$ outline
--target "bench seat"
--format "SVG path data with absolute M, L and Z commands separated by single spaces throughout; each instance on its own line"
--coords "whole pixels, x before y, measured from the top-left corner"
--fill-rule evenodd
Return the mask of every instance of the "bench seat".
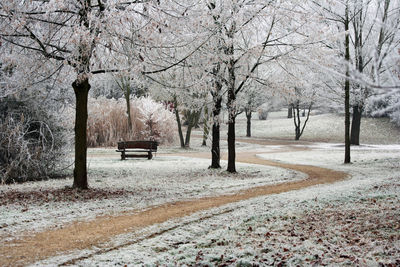
M 118 149 L 115 151 L 121 153 L 121 160 L 125 160 L 127 158 L 145 158 L 152 159 L 153 155 L 152 153 L 157 151 L 158 142 L 154 141 L 124 141 L 122 142 L 118 142 Z M 134 154 L 136 153 L 147 153 L 145 154 Z

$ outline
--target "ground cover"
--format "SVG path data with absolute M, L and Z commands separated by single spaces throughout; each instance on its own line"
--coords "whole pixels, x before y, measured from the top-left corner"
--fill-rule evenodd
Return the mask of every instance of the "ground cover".
M 326 113 L 322 114 L 313 112 L 301 138 L 302 141 L 339 143 L 344 143 L 344 115 Z M 267 120 L 252 119 L 252 137 L 261 138 L 266 138 L 290 140 L 294 140 L 295 135 L 293 119 L 287 119 L 287 110 L 280 110 L 282 111 L 270 112 Z M 361 144 L 400 144 L 399 127 L 390 122 L 389 118 L 362 118 L 360 137 Z M 236 135 L 243 137 L 246 135 L 246 117 L 242 114 L 237 117 Z M 221 124 L 223 132 L 227 124 Z M 306 119 L 301 116 L 302 123 Z M 253 117 L 257 117 L 256 113 Z
M 73 263 L 80 266 L 95 266 L 100 264 L 117 265 L 139 265 L 143 264 L 154 265 L 203 265 L 236 266 L 271 265 L 276 266 L 319 265 L 342 266 L 352 265 L 371 266 L 395 266 L 399 265 L 400 245 L 400 193 L 400 183 L 398 158 L 400 151 L 398 146 L 396 150 L 374 151 L 367 148 L 357 150 L 354 155 L 361 158 L 365 155 L 370 155 L 350 166 L 339 165 L 339 169 L 348 171 L 352 178 L 333 184 L 316 186 L 296 191 L 256 198 L 227 205 L 205 213 L 193 215 L 185 220 L 168 222 L 153 228 L 148 228 L 147 232 L 128 237 L 134 243 L 103 253 L 94 253 L 89 257 Z M 304 152 L 305 161 L 310 157 L 321 158 L 317 164 L 334 166 L 330 157 L 324 157 L 330 150 L 321 148 L 317 151 L 311 150 Z M 265 158 L 272 157 L 276 158 L 280 153 L 259 155 Z M 287 161 L 290 156 L 282 154 L 279 160 Z M 141 240 L 140 236 L 146 236 L 149 232 L 157 234 Z M 295 156 L 294 163 L 301 163 L 303 159 Z M 64 258 L 53 258 L 50 263 Z
M 170 154 L 183 151 L 174 147 L 162 148 L 169 155 L 157 156 L 154 161 L 132 160 L 121 162 L 113 149 L 90 149 L 89 154 L 89 175 L 92 188 L 88 195 L 70 188 L 71 179 L 45 181 L 0 187 L 0 236 L 2 244 L 21 238 L 29 238 L 41 232 L 62 230 L 77 221 L 89 223 L 97 218 L 123 216 L 127 214 L 172 202 L 234 194 L 251 188 L 290 182 L 299 183 L 307 177 L 298 171 L 253 164 L 266 160 L 270 164 L 309 164 L 348 173 L 351 178 L 331 185 L 323 185 L 267 196 L 254 195 L 251 199 L 242 198 L 240 202 L 229 201 L 194 212 L 187 212 L 185 216 L 170 217 L 155 224 L 126 230 L 100 242 L 73 247 L 48 254 L 45 258 L 39 256 L 36 265 L 55 265 L 63 262 L 81 266 L 114 265 L 169 265 L 192 265 L 196 264 L 221 265 L 253 264 L 276 265 L 282 264 L 301 265 L 314 263 L 335 265 L 358 264 L 365 265 L 398 264 L 399 246 L 399 188 L 399 165 L 400 147 L 396 145 L 366 145 L 353 149 L 353 165 L 342 165 L 343 149 L 341 143 L 328 143 L 277 141 L 280 136 L 274 136 L 274 140 L 238 138 L 238 153 L 243 155 L 244 163 L 238 164 L 239 175 L 230 175 L 222 170 L 216 171 L 206 170 L 211 160 L 190 158 L 190 153 L 196 152 L 199 157 L 209 156 L 208 148 L 200 148 L 201 139 L 193 139 L 193 149 L 186 150 L 183 156 Z M 258 156 L 250 160 L 251 151 L 257 152 Z M 20 261 L 34 263 L 35 259 L 30 258 Z M 226 143 L 222 141 L 222 149 L 226 148 Z
M 63 224 L 78 220 L 87 220 L 101 214 L 115 214 L 124 211 L 132 211 L 169 202 L 232 193 L 238 190 L 263 185 L 286 181 L 302 179 L 305 175 L 291 170 L 278 169 L 270 167 L 245 164 L 239 164 L 240 175 L 229 175 L 221 170 L 213 171 L 207 169 L 209 160 L 183 158 L 175 156 L 164 157 L 158 156 L 154 161 L 140 160 L 119 161 L 119 155 L 108 149 L 108 156 L 104 156 L 90 159 L 90 168 L 89 173 L 91 188 L 88 193 L 70 189 L 71 179 L 54 180 L 5 186 L 1 186 L 0 207 L 2 218 L 0 233 L 2 237 L 14 237 L 25 229 L 37 231 L 51 227 L 58 227 Z

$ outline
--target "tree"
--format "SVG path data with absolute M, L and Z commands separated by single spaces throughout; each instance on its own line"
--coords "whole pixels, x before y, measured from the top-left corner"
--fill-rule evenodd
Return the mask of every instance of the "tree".
M 158 74 L 157 79 L 158 86 L 153 85 L 150 93 L 159 100 L 170 102 L 174 104 L 174 111 L 178 127 L 178 131 L 181 148 L 186 148 L 190 147 L 191 130 L 197 125 L 200 118 L 203 107 L 206 105 L 208 91 L 206 83 L 201 82 L 202 76 L 191 75 L 190 71 L 191 67 L 178 67 L 173 70 L 160 74 Z M 181 115 L 183 115 L 187 124 L 186 135 L 183 134 Z
M 123 1 L 83 0 L 49 1 L 9 1 L 1 4 L 0 17 L 0 36 L 2 41 L 7 42 L 10 46 L 8 58 L 28 59 L 34 57 L 37 63 L 29 62 L 34 66 L 41 63 L 47 68 L 42 77 L 33 82 L 40 82 L 56 75 L 63 69 L 68 73 L 68 79 L 74 76 L 72 84 L 76 102 L 75 111 L 75 162 L 73 187 L 84 189 L 88 188 L 86 156 L 87 152 L 87 138 L 86 134 L 88 94 L 91 87 L 90 82 L 91 77 L 96 74 L 115 71 L 115 68 L 108 68 L 111 64 L 104 59 L 108 54 L 101 53 L 103 46 L 112 49 L 109 40 L 113 39 L 109 33 L 124 29 L 123 22 L 131 20 L 134 13 L 137 17 L 140 12 L 135 12 L 134 8 L 146 5 L 151 5 L 151 0 L 142 5 L 139 1 L 127 2 Z
M 203 137 L 202 146 L 207 146 L 207 141 L 209 133 L 209 120 L 210 118 L 209 109 L 207 105 L 204 107 L 203 122 Z
M 256 75 L 256 70 L 261 66 L 275 61 L 285 56 L 305 45 L 308 41 L 314 38 L 312 32 L 303 33 L 303 29 L 307 28 L 303 19 L 305 15 L 301 6 L 290 1 L 280 1 L 280 3 L 260 1 L 247 1 L 246 0 L 229 2 L 217 1 L 210 2 L 212 12 L 210 12 L 215 25 L 218 31 L 216 31 L 223 56 L 221 56 L 220 67 L 225 73 L 223 81 L 226 87 L 227 95 L 228 127 L 228 161 L 227 172 L 236 172 L 235 159 L 235 117 L 237 113 L 237 99 L 238 95 L 244 88 L 248 81 Z
M 343 53 L 339 53 L 339 58 L 342 58 L 343 64 L 338 64 L 344 67 L 346 73 L 342 73 L 337 70 L 332 70 L 342 79 L 344 79 L 345 119 L 345 163 L 350 163 L 350 143 L 359 144 L 359 139 L 361 119 L 368 98 L 374 94 L 373 89 L 376 83 L 382 84 L 382 81 L 377 81 L 375 76 L 385 77 L 385 73 L 390 73 L 392 68 L 390 62 L 391 58 L 399 44 L 398 37 L 399 13 L 398 2 L 394 1 L 360 0 L 337 0 L 329 3 L 322 3 L 319 1 L 313 1 L 315 5 L 320 8 L 318 12 L 324 15 L 328 23 L 337 27 L 344 32 L 344 45 L 341 49 Z M 353 118 L 350 131 L 350 109 L 351 105 L 353 109 Z M 333 48 L 334 44 L 326 44 Z
M 243 91 L 239 94 L 238 105 L 240 113 L 244 111 L 246 118 L 246 137 L 251 137 L 251 120 L 253 112 L 256 112 L 259 107 L 265 103 L 266 103 L 269 97 L 269 92 L 266 90 L 265 85 L 258 83 L 254 80 L 251 80 L 245 87 Z
M 345 127 L 345 150 L 344 163 L 351 163 L 350 148 L 350 79 L 351 81 L 350 72 L 350 57 L 351 59 L 350 50 L 350 32 L 349 32 L 351 20 L 354 14 L 351 14 L 350 5 L 350 0 L 337 0 L 330 7 L 328 3 L 322 3 L 315 1 L 312 2 L 321 9 L 317 11 L 324 15 L 328 23 L 332 23 L 337 24 L 339 28 L 343 27 L 344 37 L 344 44 L 343 51 L 340 53 L 343 57 L 343 61 L 345 69 L 344 80 L 344 91 Z
M 302 135 L 309 120 L 311 111 L 315 102 L 319 102 L 322 100 L 317 98 L 317 92 L 323 93 L 325 90 L 324 79 L 325 73 L 321 71 L 321 67 L 328 58 L 329 60 L 329 54 L 326 53 L 326 48 L 320 43 L 315 43 L 302 50 L 301 52 L 283 60 L 281 60 L 276 68 L 273 86 L 277 88 L 281 87 L 278 92 L 290 108 L 293 114 L 292 117 L 295 128 L 295 140 L 299 140 Z M 302 124 L 301 117 L 301 111 L 303 117 L 306 117 Z
M 371 100 L 373 105 L 377 105 L 372 110 L 372 116 L 379 116 L 388 115 L 394 123 L 398 126 L 400 126 L 400 49 L 399 49 L 396 56 L 391 57 L 393 61 L 393 65 L 394 67 L 392 72 L 386 72 L 385 74 L 391 78 L 386 81 L 390 82 L 384 85 L 374 84 L 369 85 L 375 90 L 376 94 Z M 385 103 L 382 106 L 381 103 Z M 376 80 L 381 80 L 380 78 Z
M 378 76 L 383 77 L 383 72 L 391 72 L 393 66 L 387 64 L 396 51 L 399 45 L 399 37 L 398 28 L 400 25 L 400 7 L 397 1 L 386 0 L 382 1 L 368 0 L 354 0 L 351 37 L 351 43 L 354 53 L 352 76 L 353 98 L 352 104 L 353 114 L 351 128 L 351 144 L 356 145 L 360 144 L 359 138 L 360 134 L 361 118 L 368 100 L 374 93 L 374 89 L 366 85 L 363 81 L 368 80 L 374 81 Z
M 252 9 L 247 10 L 244 6 L 245 1 L 234 1 L 230 3 L 225 3 L 222 1 L 214 1 L 209 3 L 210 14 L 214 24 L 217 28 L 219 51 L 223 53 L 222 62 L 218 62 L 213 71 L 216 73 L 225 67 L 227 72 L 224 81 L 227 87 L 227 102 L 226 104 L 228 112 L 228 163 L 227 172 L 236 172 L 235 161 L 235 119 L 237 107 L 236 106 L 236 94 L 240 92 L 244 85 L 260 63 L 261 55 L 267 45 L 267 39 L 261 47 L 261 51 L 258 52 L 258 59 L 252 64 L 252 68 L 242 81 L 238 85 L 236 79 L 236 69 L 239 63 L 240 58 L 235 47 L 238 43 L 238 39 L 235 39 L 240 32 L 244 35 L 250 32 L 246 33 L 243 27 L 250 23 L 254 19 L 259 16 L 259 12 L 267 7 L 264 5 L 258 5 L 257 3 L 250 5 Z M 245 10 L 252 14 L 250 21 L 238 19 L 243 17 L 243 13 Z M 216 79 L 215 84 L 222 87 Z M 243 55 L 250 56 L 245 51 Z M 215 102 L 220 100 L 214 97 Z M 255 46 L 259 46 L 258 42 Z M 253 47 L 255 51 L 257 49 Z
M 216 62 L 211 72 L 212 76 L 212 87 L 210 91 L 212 98 L 213 102 L 212 115 L 212 139 L 211 154 L 212 156 L 210 168 L 213 169 L 217 169 L 221 168 L 220 163 L 220 114 L 222 109 L 223 89 L 223 83 L 221 66 L 221 62 Z M 218 45 L 219 49 L 222 46 Z
M 299 140 L 303 133 L 309 119 L 310 113 L 313 105 L 313 101 L 312 98 L 314 97 L 305 97 L 304 94 L 301 89 L 296 87 L 297 88 L 294 88 L 296 98 L 292 103 L 293 117 L 295 128 L 295 140 Z M 305 110 L 307 110 L 307 114 L 306 119 L 303 123 L 303 125 L 301 125 L 300 112 L 301 107 Z

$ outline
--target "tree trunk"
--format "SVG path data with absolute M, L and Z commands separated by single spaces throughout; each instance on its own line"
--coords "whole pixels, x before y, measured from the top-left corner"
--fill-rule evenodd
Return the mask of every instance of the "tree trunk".
M 235 155 L 236 157 L 235 148 L 235 117 L 236 113 L 235 106 L 235 102 L 236 98 L 235 93 L 235 80 L 234 65 L 231 61 L 229 68 L 229 80 L 230 84 L 229 85 L 227 105 L 228 113 L 228 139 L 227 137 L 228 145 L 228 162 L 227 171 L 231 173 L 236 173 L 235 160 Z
M 295 127 L 295 139 L 296 141 L 300 139 L 301 134 L 300 133 L 301 122 L 300 118 L 300 114 L 299 103 L 298 103 L 292 107 L 294 123 Z
M 251 137 L 251 120 L 252 114 L 251 110 L 247 110 L 247 108 L 245 111 L 247 120 L 247 124 L 246 137 Z
M 293 117 L 292 104 L 290 104 L 288 108 L 288 113 L 287 118 L 292 118 Z
M 350 149 L 350 99 L 349 93 L 350 87 L 349 82 L 349 78 L 346 78 L 345 85 L 345 156 L 344 163 L 349 163 L 351 162 Z
M 292 108 L 294 121 L 295 129 L 295 139 L 296 141 L 299 140 L 303 133 L 309 119 L 311 111 L 313 104 L 312 102 L 309 104 L 307 114 L 306 120 L 304 121 L 303 126 L 301 125 L 300 112 L 299 102 L 297 102 L 295 106 L 294 104 Z M 304 114 L 306 112 L 306 108 L 304 108 L 303 111 Z
M 351 162 L 350 149 L 350 82 L 349 78 L 350 74 L 349 66 L 350 62 L 350 38 L 348 33 L 349 29 L 349 9 L 348 4 L 347 2 L 345 13 L 346 18 L 344 24 L 346 33 L 345 38 L 345 58 L 347 66 L 346 67 L 345 92 L 345 154 L 344 163 L 346 164 Z
M 191 131 L 193 126 L 194 114 L 190 111 L 188 111 L 187 114 L 187 121 L 188 125 L 187 126 L 187 130 L 185 140 L 185 144 L 184 144 L 187 149 L 190 145 L 190 141 Z
M 229 114 L 228 131 L 228 164 L 227 171 L 231 173 L 236 173 L 235 160 L 235 155 L 236 157 L 235 150 L 235 118 L 234 114 Z
M 208 108 L 209 107 L 205 106 L 204 116 L 203 127 L 203 137 L 202 146 L 206 146 L 207 145 L 206 143 L 208 136 L 209 132 L 208 119 L 209 119 Z
M 212 146 L 211 150 L 212 158 L 211 166 L 209 168 L 217 169 L 221 168 L 220 163 L 220 121 L 219 119 L 222 106 L 222 97 L 217 94 L 214 98 L 213 121 L 212 130 Z
M 350 140 L 352 145 L 360 145 L 359 138 L 360 134 L 361 120 L 363 108 L 358 105 L 354 106 L 353 107 L 353 113 L 351 125 L 351 140 Z
M 126 113 L 128 116 L 128 126 L 129 134 L 132 134 L 132 126 L 131 109 L 131 104 L 130 95 L 126 94 L 125 96 L 126 104 Z
M 132 132 L 132 124 L 130 103 L 130 86 L 128 85 L 126 85 L 126 87 L 124 91 L 126 103 L 127 109 L 126 111 L 128 120 L 128 126 L 129 134 L 133 133 Z
M 189 148 L 190 147 L 190 143 L 191 131 L 193 127 L 194 126 L 192 122 L 189 121 L 187 128 L 186 136 L 185 140 L 185 144 L 184 144 L 186 148 Z
M 73 187 L 81 189 L 88 189 L 87 168 L 87 122 L 88 112 L 87 107 L 88 99 L 88 95 L 90 88 L 89 80 L 87 78 L 82 81 L 75 80 L 72 85 L 75 93 L 76 98 L 75 135 L 75 157 L 74 178 Z
M 233 22 L 230 29 L 227 34 L 227 36 L 229 39 L 229 44 L 225 50 L 225 54 L 229 57 L 229 61 L 227 65 L 228 75 L 228 92 L 227 99 L 228 121 L 228 135 L 227 139 L 228 143 L 228 162 L 227 171 L 231 173 L 236 173 L 235 160 L 236 156 L 235 149 L 235 127 L 236 105 L 236 82 L 235 67 L 236 61 L 234 57 L 234 44 L 233 39 L 236 28 L 235 22 Z
M 187 117 L 188 123 L 186 135 L 185 142 L 185 146 L 186 148 L 190 147 L 190 141 L 192 128 L 198 125 L 199 118 L 200 116 L 201 110 L 199 111 L 188 111 L 187 113 Z
M 176 98 L 174 100 L 174 105 L 176 118 L 178 129 L 180 144 L 181 148 L 185 148 L 185 144 L 183 135 L 181 122 L 178 108 L 178 104 Z
M 360 6 L 359 14 L 353 19 L 354 39 L 354 45 L 355 61 L 357 68 L 360 73 L 363 73 L 364 68 L 363 51 L 363 8 L 364 7 Z M 353 113 L 351 125 L 351 130 L 350 143 L 353 145 L 360 145 L 359 139 L 361 122 L 361 118 L 363 110 L 363 99 L 361 99 L 361 102 L 353 106 Z M 364 88 L 364 97 L 367 98 L 367 88 Z M 358 88 L 362 93 L 363 87 L 358 83 Z

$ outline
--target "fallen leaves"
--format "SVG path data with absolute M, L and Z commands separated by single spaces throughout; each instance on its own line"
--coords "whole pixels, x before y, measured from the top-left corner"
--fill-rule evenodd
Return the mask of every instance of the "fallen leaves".
M 122 189 L 104 189 L 92 188 L 85 190 L 81 190 L 68 187 L 63 188 L 47 189 L 42 189 L 26 191 L 10 190 L 1 194 L 0 195 L 0 206 L 3 206 L 11 204 L 17 204 L 23 206 L 20 212 L 24 212 L 28 211 L 28 205 L 45 203 L 52 202 L 73 202 L 93 200 L 111 199 L 134 194 L 134 191 L 129 191 Z
M 397 192 L 398 184 L 378 187 L 359 195 L 327 202 L 310 200 L 299 205 L 301 207 L 282 211 L 278 210 L 262 215 L 249 217 L 236 227 L 228 227 L 223 236 L 230 236 L 229 241 L 213 238 L 209 239 L 208 246 L 204 246 L 195 259 L 195 263 L 208 264 L 216 254 L 223 255 L 229 255 L 232 262 L 252 265 L 261 263 L 267 265 L 279 266 L 326 265 L 340 266 L 345 265 L 380 266 L 399 266 L 400 261 L 398 257 L 400 250 L 398 246 L 400 238 L 400 200 L 399 196 L 394 196 L 392 192 Z M 219 266 L 230 265 L 223 256 L 219 261 Z

